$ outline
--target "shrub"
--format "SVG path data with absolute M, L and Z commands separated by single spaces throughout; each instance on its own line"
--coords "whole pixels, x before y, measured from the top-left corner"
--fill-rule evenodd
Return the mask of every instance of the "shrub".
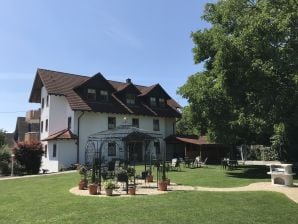
M 41 164 L 41 160 L 43 153 L 42 144 L 39 142 L 31 143 L 27 143 L 21 142 L 16 145 L 18 146 L 14 148 L 14 152 L 16 161 L 20 163 L 20 165 L 24 166 L 25 171 L 29 174 L 35 174 L 39 173 L 40 168 Z
M 11 160 L 11 156 L 9 152 L 4 150 L 5 151 L 0 150 L 0 173 L 3 175 L 8 175 L 10 172 L 9 165 Z

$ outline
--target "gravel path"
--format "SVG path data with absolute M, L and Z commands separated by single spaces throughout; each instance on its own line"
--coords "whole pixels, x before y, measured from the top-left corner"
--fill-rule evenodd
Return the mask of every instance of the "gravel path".
M 284 194 L 290 199 L 297 203 L 298 203 L 298 184 L 294 184 L 294 186 L 292 187 L 280 186 L 276 185 L 272 185 L 271 182 L 259 182 L 257 183 L 253 183 L 247 186 L 242 187 L 224 188 L 215 188 L 203 187 L 197 186 L 196 189 L 198 191 L 203 191 L 222 192 L 234 192 L 253 191 L 267 191 L 283 193 Z
M 168 191 L 161 191 L 157 190 L 156 183 L 152 183 L 148 184 L 140 183 L 137 187 L 136 191 L 136 195 L 142 196 L 147 195 L 154 195 L 163 194 L 174 191 L 197 191 L 220 192 L 234 192 L 257 191 L 267 191 L 283 193 L 290 199 L 297 203 L 298 203 L 298 185 L 296 184 L 292 187 L 276 186 L 271 184 L 271 182 L 260 182 L 258 183 L 254 183 L 247 186 L 242 187 L 224 188 L 218 188 L 202 187 L 198 186 L 194 187 L 190 186 L 180 185 L 173 183 L 168 187 Z M 88 190 L 79 190 L 77 186 L 70 189 L 71 193 L 76 195 L 85 196 L 102 197 L 106 197 L 104 190 L 102 190 L 100 195 L 89 195 Z M 131 197 L 130 195 L 126 195 L 126 191 L 119 189 L 114 191 L 113 195 L 116 196 L 127 197 Z

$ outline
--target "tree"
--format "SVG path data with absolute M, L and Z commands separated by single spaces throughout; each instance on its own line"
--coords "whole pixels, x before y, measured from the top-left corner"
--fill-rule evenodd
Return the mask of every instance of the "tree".
M 4 144 L 5 146 L 6 136 L 6 131 L 2 129 L 0 129 L 0 149 L 3 148 Z
M 35 174 L 39 173 L 39 171 L 41 164 L 41 159 L 44 152 L 43 153 L 42 144 L 39 142 L 33 143 L 29 143 L 19 142 L 15 148 L 14 149 L 15 158 L 22 167 L 23 165 L 25 169 L 28 174 Z
M 178 121 L 176 126 L 177 128 L 177 134 L 182 134 L 187 135 L 198 134 L 198 129 L 197 127 L 193 125 L 192 118 L 192 114 L 189 106 L 187 106 L 182 109 L 182 118 Z
M 210 29 L 200 30 L 191 34 L 195 45 L 193 49 L 195 63 L 205 63 L 205 70 L 190 77 L 185 85 L 180 88 L 178 92 L 189 101 L 192 120 L 196 126 L 201 128 L 205 126 L 209 136 L 213 140 L 231 144 L 247 143 L 270 144 L 270 137 L 276 135 L 277 126 L 284 127 L 284 137 L 288 142 L 285 146 L 287 160 L 298 158 L 298 154 L 294 147 L 298 144 L 298 136 L 297 132 L 298 124 L 298 12 L 297 0 L 223 0 L 213 4 L 206 4 L 203 19 L 212 25 Z

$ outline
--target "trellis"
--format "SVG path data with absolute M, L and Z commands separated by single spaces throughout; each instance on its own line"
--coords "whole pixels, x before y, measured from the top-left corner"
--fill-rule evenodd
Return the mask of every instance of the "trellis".
M 145 171 L 147 165 L 151 164 L 152 149 L 153 143 L 151 148 L 149 144 L 162 139 L 161 133 L 152 132 L 135 127 L 130 124 L 125 123 L 113 129 L 99 132 L 88 137 L 85 152 L 85 161 L 86 165 L 90 167 L 94 158 L 98 159 L 99 163 L 99 184 L 101 184 L 101 172 L 103 163 L 105 163 L 104 159 L 102 156 L 103 151 L 108 150 L 108 143 L 115 143 L 117 152 L 117 149 L 124 159 L 128 162 L 128 156 L 129 144 L 138 142 L 142 142 L 145 146 Z M 133 144 L 133 151 L 134 153 L 135 144 Z M 133 165 L 135 168 L 135 162 L 133 159 Z

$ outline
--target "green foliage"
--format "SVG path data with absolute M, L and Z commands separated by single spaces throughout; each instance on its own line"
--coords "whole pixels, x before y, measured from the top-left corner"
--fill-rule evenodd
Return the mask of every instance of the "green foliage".
M 192 75 L 184 86 L 180 88 L 178 92 L 189 101 L 190 114 L 189 118 L 198 130 L 206 129 L 211 140 L 232 144 L 270 144 L 270 137 L 276 134 L 274 127 L 280 124 L 284 124 L 285 133 L 288 144 L 283 145 L 283 150 L 287 152 L 285 159 L 290 160 L 298 159 L 297 147 L 298 143 L 298 83 L 298 31 L 297 27 L 298 15 L 298 5 L 296 0 L 260 0 L 256 1 L 246 0 L 226 0 L 206 5 L 203 19 L 211 24 L 211 28 L 191 33 L 195 45 L 193 49 L 195 63 L 205 63 L 205 71 Z
M 8 151 L 2 150 L 0 150 L 0 174 L 4 175 L 8 175 L 10 173 L 10 169 L 9 166 L 11 162 L 11 155 Z
M 286 126 L 282 123 L 278 124 L 275 124 L 274 127 L 274 135 L 271 137 L 272 149 L 273 150 L 277 153 L 282 160 L 285 157 L 287 145 L 288 144 L 286 132 L 285 127 Z
M 24 167 L 27 174 L 38 174 L 41 164 L 41 159 L 44 152 L 43 151 L 41 143 L 26 143 L 20 142 L 14 150 L 15 158 L 20 165 Z
M 280 159 L 278 152 L 272 147 L 265 147 L 262 145 L 255 145 L 251 146 L 248 153 L 247 160 L 257 160 L 272 161 L 276 161 Z
M 0 149 L 4 147 L 6 139 L 6 131 L 2 129 L 0 129 Z
M 82 179 L 87 180 L 88 170 L 86 166 L 82 165 L 81 164 L 78 168 L 78 171 L 81 176 Z
M 111 180 L 106 180 L 103 184 L 104 188 L 107 189 L 115 189 L 116 188 L 116 184 Z
M 189 106 L 187 106 L 182 109 L 182 118 L 178 121 L 176 126 L 177 128 L 177 134 L 191 135 L 198 134 L 198 129 L 195 127 L 193 122 L 192 121 L 192 115 L 191 110 Z

